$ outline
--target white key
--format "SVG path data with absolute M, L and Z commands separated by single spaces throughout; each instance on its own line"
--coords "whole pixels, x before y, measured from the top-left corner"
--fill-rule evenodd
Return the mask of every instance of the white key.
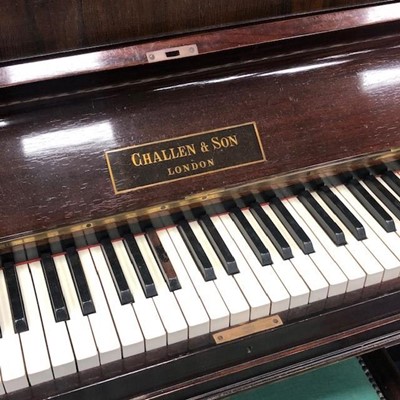
M 181 284 L 181 289 L 173 292 L 184 315 L 189 328 L 189 338 L 193 338 L 197 336 L 201 336 L 210 333 L 210 320 L 205 309 L 196 292 L 188 276 L 180 258 L 170 238 L 166 229 L 158 229 L 157 234 L 161 243 L 166 251 Z
M 53 379 L 53 375 L 48 354 L 40 315 L 36 300 L 35 293 L 28 266 L 26 263 L 17 265 L 16 270 L 20 286 L 22 299 L 24 304 L 26 316 L 28 323 L 29 330 L 21 333 L 20 336 L 26 368 L 30 384 L 33 385 L 51 380 Z
M 175 252 L 171 250 L 168 254 L 178 275 L 178 279 L 185 288 L 192 287 L 196 291 L 202 302 L 206 310 L 210 320 L 210 331 L 213 332 L 229 327 L 229 323 L 230 317 L 229 312 L 224 302 L 213 281 L 205 281 L 203 278 L 176 227 L 167 228 L 170 239 L 174 246 Z M 182 263 L 183 269 L 179 268 Z M 179 262 L 176 257 L 180 258 Z
M 204 232 L 196 220 L 189 223 L 195 236 L 202 246 L 213 267 L 216 277 L 214 282 L 230 313 L 230 325 L 232 326 L 250 321 L 250 307 L 233 277 L 228 275 L 227 274 L 218 257 L 208 240 Z
M 296 209 L 292 207 L 292 203 L 296 203 L 301 204 L 297 198 L 294 197 L 289 200 L 284 200 L 282 201 L 288 210 L 311 240 L 313 244 L 315 252 L 308 255 L 325 278 L 329 285 L 328 297 L 344 294 L 347 288 L 348 280 L 342 271 L 326 251 L 312 231 L 303 220 L 301 216 L 303 216 L 309 212 L 303 207 L 303 212 L 297 213 Z
M 325 299 L 328 294 L 329 285 L 328 284 L 318 269 L 309 257 L 302 252 L 283 225 L 274 213 L 268 204 L 265 204 L 261 206 L 279 230 L 289 245 L 292 250 L 293 257 L 291 261 L 294 266 L 309 288 L 310 290 L 310 296 L 309 303 Z
M 321 243 L 325 249 L 340 268 L 348 279 L 347 292 L 355 291 L 364 287 L 366 277 L 366 273 L 364 271 L 350 253 L 345 245 L 343 246 L 336 246 L 312 216 L 307 211 L 301 203 L 296 198 L 290 198 L 289 201 L 291 205 L 302 218 L 316 237 L 318 237 Z
M 7 392 L 10 392 L 24 388 L 29 386 L 28 380 L 26 376 L 24 363 L 19 336 L 18 334 L 15 334 L 11 312 L 11 307 L 10 305 L 5 282 L 3 270 L 0 270 L 0 325 L 2 333 L 2 337 L 0 340 L 0 362 L 1 376 L 4 387 Z
M 154 258 L 152 251 L 146 239 L 145 235 L 136 235 L 135 239 L 151 275 L 156 288 L 157 294 L 153 299 L 164 326 L 167 333 L 167 341 L 168 345 L 184 341 L 188 339 L 188 327 L 173 293 L 170 292 Z
M 311 194 L 314 198 L 331 217 L 337 225 L 341 228 L 345 235 L 347 243 L 345 246 L 367 275 L 364 284 L 365 287 L 380 283 L 382 279 L 384 270 L 379 263 L 364 244 L 364 241 L 359 241 L 350 233 L 346 227 L 329 208 L 320 197 L 317 193 L 313 192 Z M 335 194 L 342 200 L 335 189 L 335 187 L 331 187 L 332 192 Z M 338 246 L 337 250 L 342 246 Z
M 243 209 L 243 213 L 270 253 L 273 262 L 272 267 L 275 272 L 289 293 L 290 297 L 290 309 L 308 304 L 309 300 L 310 291 L 309 289 L 294 267 L 290 260 L 283 260 L 282 258 L 270 240 L 264 232 L 249 210 Z
M 100 279 L 115 326 L 122 348 L 122 354 L 124 358 L 134 355 L 144 353 L 144 339 L 142 334 L 135 314 L 131 305 L 127 304 L 122 305 L 117 294 L 103 251 L 100 245 L 98 246 L 93 246 L 89 249 L 93 259 L 94 264 Z
M 64 255 L 58 255 L 53 258 L 68 311 L 70 319 L 66 321 L 67 327 L 74 352 L 78 370 L 81 371 L 95 367 L 100 365 L 99 357 L 88 318 L 82 314 L 79 302 L 69 268 L 67 261 Z
M 55 378 L 65 376 L 76 372 L 75 360 L 65 322 L 56 322 L 55 319 L 41 263 L 38 261 L 29 263 L 29 266 L 34 284 L 35 290 L 40 311 L 48 350 L 51 364 Z
M 400 262 L 376 235 L 373 229 L 374 224 L 369 216 L 366 216 L 366 210 L 343 184 L 335 188 L 337 192 L 341 196 L 343 201 L 361 222 L 366 230 L 367 239 L 363 240 L 363 243 L 367 246 L 369 250 L 375 257 L 383 268 L 384 269 L 383 274 L 382 281 L 386 281 L 398 277 L 400 270 Z
M 392 215 L 393 219 L 396 229 L 396 233 L 400 238 L 400 219 L 399 219 L 395 216 L 388 210 L 387 210 L 390 215 Z M 396 192 L 395 192 L 384 182 L 382 178 L 378 177 L 378 180 L 395 196 L 400 202 L 400 197 L 398 196 Z M 395 245 L 395 251 L 391 246 L 391 250 L 393 251 L 397 258 L 399 258 L 398 253 L 399 255 L 400 250 L 397 245 L 396 247 Z M 396 176 L 400 174 L 399 172 L 395 172 Z
M 88 249 L 79 249 L 78 253 L 94 304 L 95 306 L 96 312 L 88 315 L 90 323 L 96 343 L 99 354 L 101 364 L 105 364 L 122 358 L 120 343 L 104 296 L 104 295 L 98 276 L 96 272 L 90 252 Z
M 396 232 L 397 235 L 400 235 L 400 220 L 389 210 L 383 204 L 377 197 L 375 197 L 376 199 L 386 210 L 393 218 L 394 224 L 395 224 Z M 377 177 L 377 179 L 382 185 L 386 187 L 386 188 L 396 199 L 400 201 L 400 197 L 391 189 L 381 177 Z M 397 245 L 394 251 L 391 247 L 392 252 L 393 251 L 397 258 L 399 258 L 400 254 L 400 250 Z M 386 230 L 384 234 L 387 234 Z M 389 233 L 392 234 L 392 232 Z
M 243 254 L 244 259 L 253 272 L 259 282 L 268 296 L 271 302 L 271 314 L 275 314 L 289 309 L 290 302 L 290 298 L 289 294 L 271 266 L 267 266 L 263 267 L 260 263 L 252 250 L 230 216 L 225 215 L 220 217 L 229 233 L 236 244 L 237 248 L 230 248 L 231 252 L 238 264 L 240 270 L 239 262 L 244 263 L 241 259 Z
M 211 219 L 222 238 L 236 260 L 240 272 L 233 275 L 233 276 L 244 295 L 251 308 L 250 316 L 251 320 L 267 316 L 270 312 L 270 300 L 259 283 L 234 242 L 224 224 L 224 220 L 230 221 L 230 217 L 227 213 L 222 215 L 210 217 Z
M 397 267 L 397 272 L 400 273 L 400 243 L 398 235 L 398 232 L 386 232 L 382 227 L 363 206 L 356 209 L 360 215 L 372 231 L 373 238 L 376 246 L 380 247 L 379 255 L 384 254 L 384 258 L 388 264 L 387 267 L 390 269 L 395 268 L 388 263 L 395 264 Z M 400 228 L 399 222 L 397 218 L 386 206 L 369 188 L 362 180 L 360 183 L 386 212 L 392 217 L 396 230 Z M 391 192 L 396 198 L 397 196 L 386 184 L 382 179 L 378 177 L 377 180 Z M 359 204 L 357 199 L 354 204 Z M 386 265 L 382 263 L 384 269 Z M 380 255 L 379 262 L 381 257 Z
M 165 347 L 167 344 L 167 335 L 156 308 L 152 299 L 153 298 L 146 298 L 126 250 L 123 241 L 115 241 L 113 246 L 130 289 L 134 299 L 133 307 L 144 337 L 146 351 L 150 351 L 159 348 Z
M 384 205 L 374 193 L 368 189 L 371 195 L 387 212 L 392 218 L 395 224 L 396 232 L 386 232 L 376 221 L 371 215 L 366 216 L 360 212 L 361 215 L 376 234 L 386 245 L 399 261 L 400 259 L 400 243 L 399 239 L 400 231 L 400 222 L 398 218 Z M 376 179 L 390 192 L 400 201 L 396 193 L 379 177 Z

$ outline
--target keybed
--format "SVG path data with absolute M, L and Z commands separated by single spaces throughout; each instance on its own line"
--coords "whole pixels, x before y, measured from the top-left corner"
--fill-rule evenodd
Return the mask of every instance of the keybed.
M 178 351 L 188 351 L 187 343 L 223 329 L 274 314 L 290 315 L 292 310 L 335 299 L 340 303 L 348 294 L 366 291 L 384 282 L 396 280 L 400 274 L 400 172 L 386 171 L 378 176 L 353 177 L 341 183 L 329 181 L 314 188 L 310 186 L 286 198 L 271 197 L 267 202 L 252 201 L 245 207 L 234 207 L 221 214 L 203 214 L 199 218 L 181 219 L 176 225 L 132 231 L 126 225 L 121 235 L 98 234 L 95 244 L 86 236 L 88 246 L 59 242 L 63 252 L 37 249 L 38 258 L 16 263 L 12 256 L 3 257 L 0 273 L 0 394 L 6 393 L 132 356 L 151 354 L 162 349 L 171 354 L 178 344 L 186 344 Z

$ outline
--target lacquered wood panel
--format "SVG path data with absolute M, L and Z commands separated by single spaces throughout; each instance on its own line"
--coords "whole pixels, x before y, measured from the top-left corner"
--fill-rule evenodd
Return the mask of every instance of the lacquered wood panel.
M 0 23 L 0 61 L 27 57 L 131 41 L 158 36 L 187 32 L 281 16 L 354 6 L 363 4 L 380 3 L 385 1 L 369 1 L 363 0 L 287 1 L 275 0 L 271 1 L 255 0 L 240 1 L 224 0 L 203 0 L 199 3 L 195 0 L 171 0 L 167 1 L 147 0 L 89 0 L 85 1 L 71 0 L 58 1 L 46 0 L 3 0 L 1 4 Z
M 286 20 L 261 23 L 237 28 L 233 28 L 183 36 L 170 39 L 162 39 L 129 46 L 65 56 L 13 64 L 0 67 L 0 88 L 45 80 L 142 65 L 148 63 L 147 54 L 149 52 L 190 45 L 196 45 L 200 55 L 212 54 L 218 52 L 258 45 L 265 43 L 273 43 L 294 37 L 300 38 L 323 33 L 337 33 L 356 28 L 366 27 L 393 22 L 400 20 L 400 4 L 393 4 L 368 7 L 360 9 L 340 11 L 312 16 L 298 17 Z M 353 33 L 349 30 L 348 34 L 349 38 Z
M 1 117 L 1 205 L 0 237 L 57 227 L 134 210 L 169 201 L 179 200 L 207 190 L 221 189 L 308 167 L 400 147 L 399 81 L 400 55 L 397 35 L 377 40 L 362 41 L 347 45 L 335 44 L 324 50 L 323 41 L 314 49 L 303 50 L 298 54 L 291 49 L 281 56 L 270 58 L 259 49 L 259 59 L 222 68 L 138 84 L 132 83 L 98 92 L 70 96 L 62 101 L 48 101 L 39 108 L 32 109 L 31 103 Z M 265 163 L 189 179 L 182 184 L 173 183 L 119 195 L 114 194 L 104 156 L 107 150 L 245 123 L 256 121 L 267 159 Z M 244 62 L 246 55 L 245 51 L 237 56 Z

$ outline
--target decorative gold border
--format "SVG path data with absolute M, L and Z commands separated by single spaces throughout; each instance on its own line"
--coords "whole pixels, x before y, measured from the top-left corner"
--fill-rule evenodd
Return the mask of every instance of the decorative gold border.
M 217 129 L 195 133 L 167 139 L 135 145 L 117 149 L 106 151 L 105 156 L 107 165 L 110 175 L 113 188 L 115 194 L 121 194 L 130 192 L 145 188 L 171 183 L 185 179 L 197 177 L 206 175 L 222 171 L 236 168 L 254 164 L 266 161 L 265 153 L 261 141 L 260 135 L 255 122 L 253 121 L 247 123 L 225 127 Z M 253 125 L 260 150 L 262 155 L 262 159 L 250 162 L 227 167 L 220 168 L 215 170 L 191 175 L 160 182 L 153 183 L 128 189 L 118 191 L 116 187 L 115 180 L 108 155 L 109 153 L 118 152 L 125 150 L 138 148 L 157 143 L 162 143 L 206 134 L 216 132 L 218 132 L 238 127 L 246 126 L 248 125 Z

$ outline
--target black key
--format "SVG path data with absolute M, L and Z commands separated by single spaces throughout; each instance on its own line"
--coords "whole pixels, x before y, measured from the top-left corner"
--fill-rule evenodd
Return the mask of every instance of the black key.
M 215 273 L 212 265 L 197 238 L 193 232 L 188 222 L 184 220 L 179 222 L 178 227 L 179 231 L 195 262 L 204 279 L 208 281 L 216 279 Z
M 276 197 L 270 200 L 270 205 L 273 210 L 278 217 L 281 222 L 293 238 L 303 252 L 305 254 L 309 254 L 314 252 L 313 244 L 308 236 L 304 231 L 286 208 L 279 198 Z
M 318 189 L 318 193 L 325 203 L 335 214 L 347 228 L 353 234 L 357 240 L 363 240 L 367 238 L 365 230 L 361 223 L 354 215 L 330 189 L 326 186 L 323 186 Z
M 387 171 L 381 176 L 382 178 L 389 187 L 399 196 L 400 196 L 400 179 L 396 174 L 391 171 Z
M 236 261 L 229 250 L 221 236 L 208 215 L 204 215 L 199 218 L 199 223 L 203 230 L 226 271 L 230 275 L 240 272 L 239 271 Z
M 400 201 L 380 182 L 373 176 L 368 176 L 364 181 L 367 186 L 384 205 L 400 220 Z
M 125 246 L 129 255 L 133 266 L 135 270 L 143 290 L 147 298 L 152 297 L 157 295 L 156 288 L 154 282 L 143 257 L 138 246 L 136 241 L 134 239 L 132 234 L 125 234 L 123 237 Z
M 388 232 L 395 232 L 395 225 L 393 220 L 390 216 L 377 202 L 357 180 L 353 179 L 347 183 L 347 187 L 356 198 L 368 211 L 377 222 Z
M 289 259 L 293 257 L 293 255 L 290 246 L 271 220 L 259 204 L 255 203 L 249 208 L 251 212 L 265 233 L 269 238 L 279 252 L 283 259 Z
M 150 229 L 146 231 L 146 237 L 163 276 L 170 290 L 170 291 L 174 291 L 182 288 L 178 278 L 176 273 L 168 256 L 155 230 L 154 229 Z
M 306 190 L 298 195 L 300 201 L 327 234 L 333 242 L 337 245 L 342 245 L 346 244 L 346 241 L 344 233 L 336 223 L 332 219 L 314 198 L 309 191 Z
M 18 279 L 15 268 L 16 268 L 12 262 L 4 262 L 4 275 L 13 318 L 14 328 L 15 333 L 21 333 L 29 329 L 22 298 L 19 284 Z
M 112 276 L 121 304 L 126 304 L 134 302 L 133 296 L 131 292 L 125 277 L 111 241 L 109 238 L 105 238 L 100 241 L 103 248 L 107 258 L 108 262 L 108 266 Z
M 53 259 L 49 253 L 41 254 L 42 266 L 52 306 L 54 315 L 56 322 L 65 321 L 69 319 L 69 316 L 64 298 L 54 263 Z
M 78 298 L 82 311 L 83 315 L 88 315 L 95 312 L 95 307 L 85 275 L 83 269 L 78 253 L 74 247 L 70 247 L 66 249 L 66 259 L 68 263 L 74 283 Z
M 253 228 L 252 226 L 239 208 L 235 208 L 229 212 L 232 219 L 242 234 L 248 244 L 249 245 L 261 264 L 263 266 L 272 264 L 271 256 L 268 250 Z

